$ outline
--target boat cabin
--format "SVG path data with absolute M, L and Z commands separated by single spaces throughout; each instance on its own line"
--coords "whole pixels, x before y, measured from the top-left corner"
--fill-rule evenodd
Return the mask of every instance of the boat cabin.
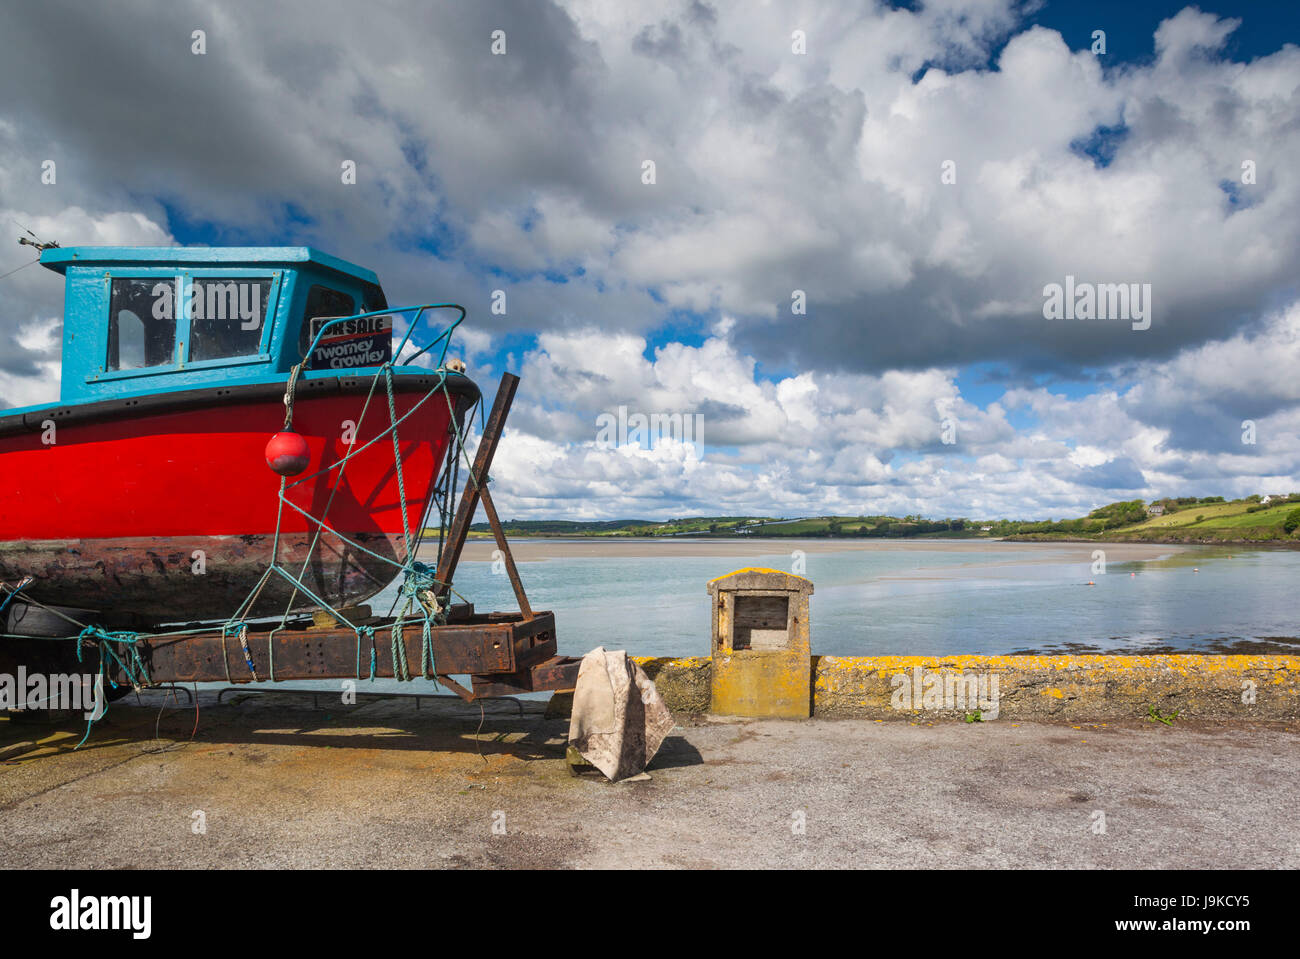
M 388 305 L 374 272 L 307 247 L 247 248 L 213 247 L 132 248 L 70 247 L 43 250 L 40 263 L 66 277 L 60 402 L 68 404 L 281 378 L 302 359 L 325 320 L 384 310 Z M 330 326 L 304 369 L 341 371 L 382 365 L 392 357 L 392 317 L 384 314 Z

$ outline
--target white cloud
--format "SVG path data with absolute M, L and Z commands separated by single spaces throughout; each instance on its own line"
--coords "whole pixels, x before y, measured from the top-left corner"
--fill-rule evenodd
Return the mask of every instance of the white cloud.
M 1243 381 L 1231 375 L 1232 364 L 1268 356 L 1278 368 L 1300 363 L 1300 304 L 1276 315 L 1259 335 L 1223 340 L 1135 370 L 1112 369 L 1115 385 L 1078 396 L 1043 388 L 1012 387 L 984 406 L 962 397 L 951 370 L 893 371 L 877 376 L 805 372 L 771 381 L 756 375 L 754 362 L 721 337 L 692 348 L 672 343 L 647 359 L 643 340 L 591 331 L 568 335 L 548 334 L 522 370 L 529 409 L 501 453 L 502 498 L 516 515 L 659 516 L 692 511 L 738 513 L 914 513 L 979 517 L 1074 516 L 1114 499 L 1174 495 L 1236 495 L 1300 487 L 1300 413 L 1289 386 L 1281 388 L 1289 405 L 1259 420 L 1259 446 L 1244 446 L 1235 420 L 1215 453 L 1171 445 L 1172 430 L 1161 422 L 1192 402 L 1217 403 Z M 716 415 L 705 413 L 705 460 L 697 462 L 677 445 L 601 449 L 596 446 L 597 416 L 629 402 L 631 412 L 684 414 L 708 408 L 725 402 Z M 957 443 L 946 447 L 939 439 L 944 416 L 957 422 Z M 1031 416 L 1033 428 L 1014 430 L 1007 416 Z
M 931 0 L 915 11 L 877 5 L 675 4 L 656 10 L 592 0 L 507 6 L 399 4 L 374 9 L 303 0 L 266 19 L 253 10 L 201 4 L 210 54 L 196 59 L 184 43 L 138 55 L 140 29 L 188 37 L 196 13 L 22 5 L 4 13 L 0 87 L 24 92 L 0 106 L 0 191 L 6 215 L 61 243 L 171 244 L 174 217 L 244 241 L 285 234 L 378 267 L 393 302 L 425 302 L 431 289 L 472 309 L 458 343 L 482 379 L 509 334 L 537 333 L 537 348 L 518 358 L 525 382 L 502 459 L 519 515 L 700 509 L 1062 515 L 1110 496 L 1247 492 L 1297 476 L 1300 334 L 1294 282 L 1300 267 L 1300 147 L 1300 48 L 1290 45 L 1242 64 L 1221 56 L 1236 23 L 1189 7 L 1158 26 L 1152 60 L 1110 70 L 1048 28 L 1020 28 L 1026 5 L 1004 0 Z M 7 278 L 0 327 L 0 401 L 52 400 L 59 281 L 35 267 Z M 1041 319 L 1041 288 L 1070 274 L 1084 281 L 1151 283 L 1155 305 L 1152 329 Z M 671 444 L 643 452 L 595 447 L 595 415 L 619 407 L 704 415 L 708 450 L 702 465 Z M 999 365 L 1008 379 L 1003 395 L 976 402 L 956 385 L 973 363 Z M 653 332 L 666 322 L 698 324 L 687 342 L 665 342 Z M 487 38 L 499 26 L 509 34 L 509 55 L 491 57 Z M 40 163 L 58 159 L 58 186 L 40 184 Z M 340 160 L 358 162 L 358 185 L 340 183 Z M 808 35 L 808 56 L 789 52 L 795 27 Z M 507 290 L 508 313 L 489 312 L 493 289 Z M 957 444 L 940 442 L 939 419 L 956 422 Z M 1240 183 L 1242 160 L 1257 161 L 1258 183 Z M 808 313 L 790 312 L 794 289 L 807 292 Z M 1257 423 L 1257 445 L 1239 441 L 1245 419 Z M 640 182 L 643 160 L 656 161 L 657 184 Z M 8 247 L 0 273 L 30 253 Z M 62 69 L 50 73 L 45 52 L 58 46 Z M 956 184 L 940 182 L 946 160 L 956 164 Z

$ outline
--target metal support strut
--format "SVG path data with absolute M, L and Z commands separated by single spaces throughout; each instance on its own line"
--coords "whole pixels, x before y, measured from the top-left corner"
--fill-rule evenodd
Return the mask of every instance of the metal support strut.
M 453 576 L 457 567 L 478 505 L 481 500 L 498 547 L 503 554 L 507 573 L 524 619 L 531 620 L 533 615 L 508 543 L 488 489 L 490 471 L 519 382 L 519 377 L 507 372 L 503 376 L 472 465 L 455 515 L 448 531 L 447 540 L 436 576 L 439 605 L 447 605 Z

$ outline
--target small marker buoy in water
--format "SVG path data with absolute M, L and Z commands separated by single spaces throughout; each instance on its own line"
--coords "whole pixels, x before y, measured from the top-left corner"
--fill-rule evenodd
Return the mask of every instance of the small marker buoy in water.
M 310 461 L 310 452 L 307 442 L 301 435 L 291 431 L 283 431 L 272 435 L 265 448 L 265 458 L 269 468 L 281 476 L 294 476 L 304 472 Z
M 1096 585 L 1094 581 L 1088 581 L 1087 586 L 1094 586 Z

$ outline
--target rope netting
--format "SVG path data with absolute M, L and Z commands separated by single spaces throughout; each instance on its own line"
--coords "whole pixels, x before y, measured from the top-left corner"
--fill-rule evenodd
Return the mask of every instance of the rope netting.
M 251 615 L 268 584 L 278 577 L 289 585 L 289 595 L 278 622 L 267 634 L 268 681 L 275 681 L 274 644 L 277 631 L 291 627 L 307 605 L 302 598 L 354 632 L 356 639 L 356 679 L 363 679 L 363 653 L 368 653 L 368 679 L 376 679 L 376 627 L 352 619 L 309 586 L 307 577 L 328 533 L 346 564 L 351 549 L 392 570 L 391 579 L 376 579 L 376 593 L 400 576 L 399 588 L 384 620 L 392 618 L 390 637 L 394 679 L 413 680 L 403 638 L 405 625 L 418 622 L 421 627 L 420 677 L 436 681 L 431 627 L 446 624 L 447 610 L 438 595 L 461 597 L 450 583 L 436 580 L 436 571 L 441 563 L 463 458 L 467 474 L 472 476 L 465 439 L 476 415 L 482 421 L 481 396 L 463 423 L 448 384 L 447 354 L 452 334 L 467 313 L 460 305 L 447 303 L 385 309 L 328 320 L 317 332 L 301 361 L 291 369 L 286 387 L 284 431 L 292 431 L 297 381 L 323 335 L 333 326 L 355 320 L 415 313 L 391 360 L 375 369 L 343 456 L 313 472 L 292 478 L 281 476 L 270 563 L 230 617 L 219 628 L 226 679 L 233 683 L 226 640 L 235 638 L 253 683 L 259 681 L 248 639 L 250 619 L 269 619 Z M 330 513 L 349 466 L 359 455 L 391 439 L 394 477 L 399 501 L 403 557 L 379 553 L 330 523 Z M 99 652 L 98 676 L 118 688 L 114 676 L 119 672 L 135 690 L 154 685 L 138 646 L 147 640 L 176 638 L 214 632 L 214 626 L 158 631 L 111 630 L 80 620 L 23 593 L 34 579 L 28 575 L 13 587 L 1 582 L 0 615 L 15 598 L 60 618 L 78 631 L 64 636 L 42 637 L 0 632 L 0 638 L 75 642 L 78 662 L 83 662 L 83 646 L 94 646 Z M 413 531 L 402 451 L 401 426 L 430 403 L 446 402 L 452 448 L 434 460 L 430 499 Z M 442 343 L 435 370 L 438 379 L 399 416 L 397 400 L 398 381 L 411 378 L 393 375 L 396 366 L 407 366 Z M 287 509 L 303 516 L 311 533 L 310 543 L 296 572 L 280 557 Z M 425 311 L 455 309 L 460 316 L 428 344 L 403 356 Z M 318 515 L 295 503 L 289 494 L 305 484 L 330 481 L 328 497 Z M 382 384 L 388 421 L 374 436 L 357 445 L 369 412 Z M 438 538 L 432 566 L 420 560 L 429 529 L 437 529 Z

